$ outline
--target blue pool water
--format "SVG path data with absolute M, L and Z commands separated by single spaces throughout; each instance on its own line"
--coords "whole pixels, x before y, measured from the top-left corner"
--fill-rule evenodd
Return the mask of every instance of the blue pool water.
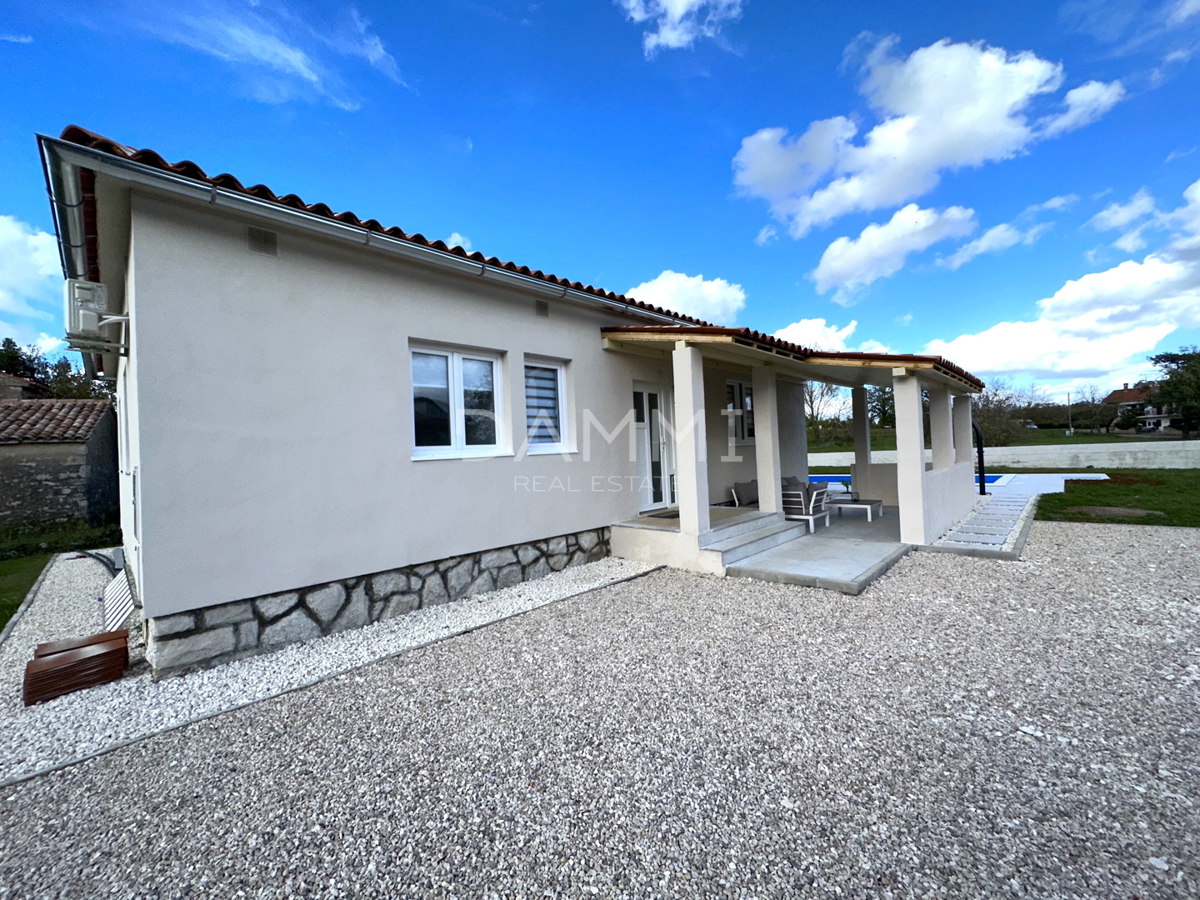
M 847 475 L 809 475 L 809 482 L 837 482 L 845 484 L 849 484 L 851 480 L 851 476 Z M 999 481 L 1003 477 L 1000 475 L 985 475 L 985 484 L 993 484 Z M 977 474 L 975 480 L 976 485 L 979 481 Z

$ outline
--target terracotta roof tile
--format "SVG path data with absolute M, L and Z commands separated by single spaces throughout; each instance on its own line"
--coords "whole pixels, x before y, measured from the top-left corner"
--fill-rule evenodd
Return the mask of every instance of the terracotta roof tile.
M 632 308 L 670 316 L 682 322 L 699 325 L 708 325 L 701 320 L 592 286 L 521 266 L 476 252 L 469 253 L 460 247 L 449 248 L 442 240 L 430 240 L 419 233 L 407 233 L 397 227 L 384 227 L 375 219 L 362 220 L 353 212 L 336 213 L 325 203 L 308 204 L 296 194 L 278 195 L 265 185 L 259 184 L 247 188 L 235 176 L 228 174 L 209 176 L 198 164 L 187 160 L 171 164 L 153 150 L 131 148 L 71 124 L 60 134 L 62 140 L 208 184 L 355 226 L 444 252 L 569 288 L 585 293 L 626 304 Z
M 0 400 L 0 444 L 85 442 L 111 406 L 110 400 L 102 399 L 35 399 L 31 400 Z

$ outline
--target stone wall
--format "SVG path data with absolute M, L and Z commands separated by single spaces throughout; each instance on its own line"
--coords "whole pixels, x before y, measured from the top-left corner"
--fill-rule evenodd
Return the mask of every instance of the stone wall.
M 248 599 L 147 620 L 147 656 L 157 677 L 193 667 L 206 666 L 276 649 L 286 645 L 365 626 L 421 608 L 444 604 L 480 593 L 540 578 L 568 567 L 594 561 L 610 555 L 608 527 L 421 564 L 272 595 Z
M 27 524 L 48 524 L 86 518 L 88 513 L 86 447 L 83 443 L 0 444 L 0 529 Z

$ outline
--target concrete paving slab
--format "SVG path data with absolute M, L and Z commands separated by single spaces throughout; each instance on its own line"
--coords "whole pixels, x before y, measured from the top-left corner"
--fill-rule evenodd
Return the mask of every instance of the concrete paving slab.
M 1012 529 L 1008 527 L 999 527 L 966 523 L 955 530 L 954 534 L 971 534 L 1002 535 L 1007 536 Z
M 1009 532 L 998 534 L 965 533 L 956 530 L 948 536 L 949 539 L 964 542 L 991 545 L 1003 545 L 1007 540 Z
M 856 595 L 910 551 L 910 545 L 900 543 L 869 541 L 846 537 L 826 537 L 808 536 L 768 550 L 727 567 L 726 574 L 733 577 L 744 577 L 823 588 Z

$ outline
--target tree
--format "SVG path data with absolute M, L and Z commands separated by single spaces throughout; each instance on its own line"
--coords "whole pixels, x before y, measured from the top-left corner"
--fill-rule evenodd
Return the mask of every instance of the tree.
M 84 372 L 75 368 L 69 359 L 64 356 L 52 363 L 47 360 L 41 350 L 35 344 L 22 349 L 12 338 L 4 338 L 0 345 L 0 371 L 35 383 L 46 389 L 50 396 L 58 398 L 87 398 L 112 396 L 111 388 L 103 382 L 89 380 Z
M 804 398 L 806 415 L 810 423 L 817 424 L 827 419 L 834 418 L 833 413 L 839 411 L 843 400 L 842 394 L 843 389 L 837 385 L 824 382 L 815 382 L 810 380 L 804 383 Z
M 868 417 L 872 424 L 880 427 L 895 428 L 895 406 L 893 389 L 889 386 L 878 386 L 872 385 L 867 387 L 867 405 Z
M 997 378 L 990 382 L 982 392 L 974 397 L 972 406 L 973 418 L 983 432 L 985 446 L 1005 446 L 1011 444 L 1018 436 L 1022 427 L 1016 420 L 1018 411 L 1023 408 L 1022 398 L 1004 378 Z
M 1149 361 L 1159 369 L 1163 376 L 1153 391 L 1152 402 L 1157 406 L 1170 406 L 1172 419 L 1180 419 L 1184 440 L 1188 439 L 1190 432 L 1200 426 L 1200 351 L 1194 346 L 1181 348 L 1178 352 L 1162 353 L 1149 357 Z

